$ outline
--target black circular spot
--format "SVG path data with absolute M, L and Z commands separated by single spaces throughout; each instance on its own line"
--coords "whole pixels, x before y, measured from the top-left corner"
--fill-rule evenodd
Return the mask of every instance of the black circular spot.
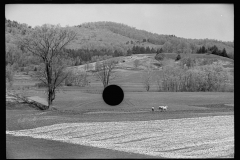
M 109 105 L 114 106 L 119 104 L 123 101 L 124 95 L 124 93 L 122 89 L 120 89 L 122 88 L 116 85 L 110 85 L 108 86 L 107 86 L 104 90 L 102 94 L 103 99 L 105 102 L 106 103 Z

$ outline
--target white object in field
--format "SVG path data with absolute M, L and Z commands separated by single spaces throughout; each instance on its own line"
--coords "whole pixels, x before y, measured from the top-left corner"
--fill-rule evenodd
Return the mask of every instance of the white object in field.
M 152 107 L 152 111 L 154 111 L 154 107 Z
M 169 106 L 159 106 L 159 110 L 164 111 L 165 110 L 166 111 L 168 107 Z

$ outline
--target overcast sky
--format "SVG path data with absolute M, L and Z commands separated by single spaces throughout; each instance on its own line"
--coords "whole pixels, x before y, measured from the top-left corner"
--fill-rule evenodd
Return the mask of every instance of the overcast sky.
M 179 37 L 201 39 L 205 38 L 214 39 L 225 41 L 233 41 L 234 37 L 234 6 L 230 4 L 20 4 L 9 4 L 5 6 L 5 16 L 7 19 L 14 20 L 20 23 L 25 23 L 33 27 L 47 23 L 50 24 L 59 24 L 62 26 L 70 25 L 68 26 L 78 25 L 85 22 L 108 21 L 122 23 L 138 29 L 142 29 L 153 33 L 164 34 L 173 34 Z

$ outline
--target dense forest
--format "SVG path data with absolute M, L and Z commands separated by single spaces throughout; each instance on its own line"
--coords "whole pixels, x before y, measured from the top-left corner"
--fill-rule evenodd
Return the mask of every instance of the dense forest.
M 65 58 L 69 63 L 69 65 L 79 65 L 90 62 L 93 62 L 97 60 L 106 59 L 111 57 L 126 56 L 134 54 L 159 53 L 184 53 L 189 54 L 193 53 L 204 54 L 214 54 L 234 59 L 234 42 L 225 42 L 217 40 L 207 39 L 189 39 L 178 37 L 174 35 L 162 35 L 141 30 L 123 24 L 111 22 L 92 22 L 90 23 L 84 23 L 80 25 L 72 27 L 77 34 L 77 39 L 64 49 Z M 25 67 L 31 65 L 37 65 L 39 61 L 38 60 L 15 43 L 15 38 L 19 36 L 28 36 L 34 28 L 25 24 L 21 24 L 15 21 L 7 20 L 5 17 L 5 30 L 6 52 L 6 65 L 9 64 L 15 66 L 15 68 Z

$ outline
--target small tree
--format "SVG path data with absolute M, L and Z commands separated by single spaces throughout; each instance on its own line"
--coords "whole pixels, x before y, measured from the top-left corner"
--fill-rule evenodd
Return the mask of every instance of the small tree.
M 139 64 L 140 66 L 140 62 L 137 58 L 136 60 L 134 60 L 133 64 L 135 68 L 138 68 Z
M 158 91 L 162 91 L 162 82 L 161 75 L 158 75 L 156 78 L 157 85 L 158 87 Z
M 155 59 L 159 61 L 161 61 L 165 58 L 165 54 L 163 53 L 158 53 L 157 55 L 156 53 Z
M 102 62 L 97 62 L 96 64 L 94 73 L 97 78 L 102 82 L 104 88 L 106 88 L 108 85 L 110 81 L 111 80 L 115 78 L 115 76 L 111 74 L 113 74 L 113 69 L 115 68 L 116 64 L 116 62 L 112 60 L 106 60 Z
M 180 54 L 178 54 L 175 60 L 176 61 L 180 60 L 181 58 Z
M 150 90 L 150 83 L 152 76 L 152 71 L 149 66 L 148 68 L 147 66 L 147 68 L 144 73 L 142 79 L 143 77 L 143 82 L 142 80 L 143 85 L 147 92 L 148 91 Z

